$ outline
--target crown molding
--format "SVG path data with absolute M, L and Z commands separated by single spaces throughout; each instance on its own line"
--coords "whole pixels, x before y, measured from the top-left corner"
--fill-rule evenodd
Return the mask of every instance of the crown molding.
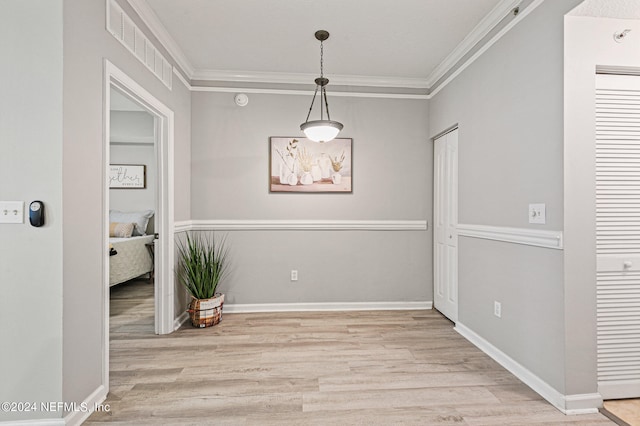
M 470 57 L 467 60 L 442 82 L 435 88 L 431 87 L 430 96 L 433 97 L 436 95 L 476 60 L 480 57 L 507 33 L 546 0 L 533 0 L 530 4 L 505 26 Z
M 426 80 L 427 86 L 431 89 L 435 83 L 445 75 L 479 42 L 493 29 L 517 6 L 523 1 L 521 0 L 502 0 L 486 15 L 462 41 L 431 73 Z
M 313 96 L 314 91 L 310 90 L 276 89 L 229 87 L 205 86 L 189 86 L 191 91 L 198 92 L 236 93 L 266 94 L 281 95 L 292 95 Z M 400 99 L 423 100 L 431 99 L 431 95 L 421 94 L 388 93 L 374 92 L 350 92 L 332 91 L 331 97 L 377 98 L 380 99 Z
M 192 80 L 217 81 L 251 83 L 271 83 L 294 84 L 311 84 L 317 78 L 317 74 L 301 73 L 261 72 L 230 71 L 214 70 L 197 70 L 193 73 Z M 369 87 L 410 88 L 424 89 L 428 88 L 426 80 L 418 78 L 348 75 L 331 75 L 330 81 L 332 85 L 358 86 Z
M 516 7 L 521 4 L 524 0 L 501 0 L 480 22 L 446 58 L 435 68 L 427 78 L 413 78 L 353 75 L 333 75 L 331 80 L 334 85 L 425 89 L 429 92 L 438 81 L 454 68 L 457 63 L 462 59 L 510 13 Z M 155 13 L 145 0 L 126 0 L 154 35 L 170 54 L 185 73 L 185 79 L 181 79 L 189 88 L 193 80 L 229 82 L 297 84 L 306 84 L 315 80 L 316 74 L 211 70 L 203 69 L 195 69 L 178 44 L 168 32 Z M 437 86 L 436 90 L 440 89 L 449 82 L 451 78 Z M 507 32 L 502 30 L 500 36 Z M 518 16 L 517 22 L 523 17 Z M 531 7 L 525 7 L 526 12 Z M 534 4 L 544 1 L 538 0 Z
M 169 33 L 158 17 L 145 0 L 126 0 L 144 23 L 182 69 L 187 74 L 187 78 L 191 78 L 195 71 L 193 66 L 184 53 L 178 44 Z
M 182 74 L 176 67 L 173 67 L 173 72 L 188 90 L 192 90 L 192 87 L 190 83 Z

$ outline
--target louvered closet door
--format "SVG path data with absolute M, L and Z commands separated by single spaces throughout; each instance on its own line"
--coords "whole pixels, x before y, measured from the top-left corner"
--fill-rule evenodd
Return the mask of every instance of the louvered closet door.
M 597 75 L 596 84 L 596 186 L 597 220 L 597 325 L 598 347 L 598 388 L 604 399 L 640 397 L 640 76 Z

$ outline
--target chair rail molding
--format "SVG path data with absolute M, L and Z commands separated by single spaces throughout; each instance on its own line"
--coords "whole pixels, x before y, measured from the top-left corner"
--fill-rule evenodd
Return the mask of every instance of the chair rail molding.
M 520 244 L 562 250 L 563 248 L 563 231 L 541 230 L 526 228 L 517 228 L 470 224 L 457 224 L 458 236 L 486 239 L 504 242 Z
M 218 230 L 235 231 L 262 230 L 357 230 L 382 231 L 425 231 L 429 228 L 427 221 L 423 220 L 191 220 L 175 222 L 175 232 L 182 232 L 192 230 Z

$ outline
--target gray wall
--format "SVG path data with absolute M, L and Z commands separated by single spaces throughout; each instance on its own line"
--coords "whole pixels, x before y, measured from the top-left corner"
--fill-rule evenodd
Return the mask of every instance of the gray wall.
M 190 107 L 190 92 L 175 77 L 172 91 L 165 86 L 122 45 L 105 30 L 105 1 L 64 0 L 64 96 L 63 189 L 64 214 L 63 253 L 64 280 L 63 363 L 64 380 L 62 397 L 65 402 L 82 401 L 99 387 L 102 381 L 102 348 L 104 341 L 102 330 L 104 321 L 102 289 L 103 254 L 106 246 L 103 240 L 102 218 L 107 206 L 103 205 L 102 192 L 105 184 L 102 177 L 103 151 L 104 58 L 108 59 L 175 112 L 175 220 L 190 219 Z M 35 327 L 33 333 L 41 333 Z
M 146 189 L 110 189 L 110 209 L 126 211 L 156 210 L 156 198 L 158 186 L 157 181 L 157 162 L 154 143 L 154 117 L 147 112 L 135 111 L 111 111 L 111 118 L 110 125 L 111 129 L 110 164 L 140 164 L 146 166 Z M 135 142 L 148 139 L 152 142 Z
M 155 131 L 154 126 L 154 117 L 149 113 L 145 111 L 124 111 L 110 110 L 110 138 L 112 143 L 144 143 L 153 144 Z M 114 89 L 111 93 L 117 93 Z M 117 96 L 126 96 L 118 94 Z
M 198 220 L 219 219 L 272 220 L 427 220 L 431 223 L 432 149 L 428 137 L 426 100 L 380 99 L 330 96 L 332 118 L 343 122 L 345 127 L 340 136 L 353 138 L 353 194 L 299 194 L 269 193 L 269 136 L 300 136 L 299 125 L 304 119 L 312 96 L 251 94 L 247 107 L 237 107 L 233 101 L 233 94 L 194 92 L 192 106 L 192 218 Z M 230 303 L 258 303 L 404 301 L 432 301 L 431 232 L 430 227 L 428 231 L 240 231 L 228 235 L 233 247 L 235 271 L 229 282 L 222 286 Z M 300 279 L 297 284 L 288 281 L 291 268 L 299 271 Z
M 0 401 L 62 401 L 62 395 L 62 207 L 62 0 L 25 0 L 3 2 L 0 17 L 0 54 L 4 60 L 0 71 L 1 91 L 0 103 L 0 201 L 25 201 L 25 210 L 31 200 L 43 200 L 46 210 L 46 225 L 40 228 L 31 227 L 28 222 L 21 224 L 0 224 L 0 282 L 3 294 L 0 298 L 0 381 Z M 63 413 L 8 413 L 3 410 L 0 414 L 0 421 L 34 418 L 60 418 Z
M 558 2 L 544 2 L 431 100 L 429 120 L 433 134 L 459 122 L 459 223 L 553 230 L 563 230 L 563 15 L 580 0 Z M 561 393 L 565 393 L 565 378 L 563 252 L 544 248 L 524 247 L 507 243 L 461 237 L 459 252 L 460 290 L 459 321 L 538 376 Z M 547 203 L 547 225 L 528 225 L 528 203 Z M 502 302 L 502 320 L 493 316 L 493 300 Z
M 631 29 L 633 34 L 640 32 L 640 20 L 599 19 L 572 16 L 566 18 L 565 44 L 566 48 L 565 65 L 565 227 L 565 266 L 566 344 L 567 386 L 571 393 L 584 393 L 586 389 L 595 392 L 597 379 L 596 372 L 596 255 L 595 176 L 595 71 L 597 65 L 615 66 L 631 69 L 640 69 L 640 45 L 636 43 L 616 43 L 611 35 L 624 29 Z

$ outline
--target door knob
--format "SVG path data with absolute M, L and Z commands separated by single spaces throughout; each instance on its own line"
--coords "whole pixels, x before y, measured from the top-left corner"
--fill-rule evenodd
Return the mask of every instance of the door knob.
M 624 269 L 628 269 L 632 267 L 633 263 L 630 261 L 624 261 L 623 263 L 623 267 Z

